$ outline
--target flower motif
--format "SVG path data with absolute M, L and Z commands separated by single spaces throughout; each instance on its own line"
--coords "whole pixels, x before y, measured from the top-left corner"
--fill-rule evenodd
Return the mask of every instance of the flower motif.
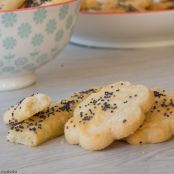
M 7 38 L 3 40 L 3 47 L 6 49 L 13 49 L 16 45 L 16 39 L 15 39 L 12 37 L 7 37 Z
M 67 5 L 63 5 L 65 6 L 61 7 L 59 14 L 59 18 L 62 20 L 65 18 L 68 13 L 69 6 Z
M 56 34 L 55 36 L 55 40 L 58 42 L 61 40 L 64 34 L 64 31 L 63 30 L 59 30 Z
M 42 9 L 38 9 L 34 14 L 34 18 L 33 19 L 37 25 L 38 24 L 43 23 L 46 18 L 47 12 L 44 8 L 40 8 Z
M 10 53 L 9 54 L 4 56 L 4 60 L 5 59 L 9 61 L 15 58 L 15 55 Z
M 44 55 L 39 56 L 36 61 L 38 62 L 36 63 L 43 64 L 44 64 L 48 62 L 49 60 L 48 59 L 48 55 L 46 54 L 42 54 Z
M 52 19 L 48 21 L 46 25 L 46 31 L 48 34 L 52 34 L 56 29 L 56 21 L 53 19 Z
M 7 66 L 2 69 L 4 73 L 5 72 L 8 73 L 16 71 L 14 70 L 16 69 L 12 66 Z
M 43 35 L 39 34 L 35 34 L 37 35 L 33 36 L 32 41 L 33 46 L 37 46 L 41 45 L 44 39 Z
M 70 15 L 67 20 L 66 23 L 66 29 L 69 29 L 72 25 L 73 21 L 73 17 Z
M 6 27 L 13 27 L 14 25 L 17 21 L 17 15 L 14 13 L 4 13 L 6 14 L 2 15 L 2 24 Z
M 28 59 L 24 57 L 20 58 L 19 57 L 16 61 L 15 59 L 15 63 L 18 67 L 19 66 L 25 65 L 28 61 Z
M 22 23 L 18 28 L 18 35 L 22 38 L 27 38 L 31 33 L 31 26 L 27 23 Z

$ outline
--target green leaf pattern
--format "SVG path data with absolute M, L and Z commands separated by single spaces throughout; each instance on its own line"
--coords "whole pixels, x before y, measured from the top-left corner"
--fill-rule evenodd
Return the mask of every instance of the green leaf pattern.
M 44 37 L 42 34 L 37 34 L 33 36 L 32 41 L 32 45 L 35 47 L 41 45 L 43 41 Z
M 6 28 L 11 27 L 12 27 L 16 24 L 17 20 L 17 14 L 13 13 L 6 13 L 2 15 L 2 21 L 1 22 Z
M 68 14 L 69 6 L 67 5 L 65 5 L 61 7 L 59 14 L 59 19 L 61 20 L 65 19 L 66 15 Z
M 56 26 L 56 21 L 53 19 L 51 19 L 47 22 L 46 27 L 46 32 L 49 34 L 54 34 L 52 33 L 56 30 L 57 24 Z
M 33 19 L 36 24 L 40 24 L 43 23 L 47 16 L 47 10 L 43 8 L 39 9 L 34 13 L 34 15 Z
M 24 38 L 28 38 L 31 33 L 32 27 L 31 28 L 30 24 L 26 23 L 22 23 L 19 27 L 18 29 L 18 33 L 19 37 Z
M 9 49 L 13 49 L 16 45 L 16 39 L 13 37 L 8 37 L 4 39 L 3 42 L 3 48 L 9 50 Z

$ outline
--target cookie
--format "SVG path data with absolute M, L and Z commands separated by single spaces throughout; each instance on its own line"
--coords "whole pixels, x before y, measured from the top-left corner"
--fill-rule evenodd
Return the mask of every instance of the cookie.
M 71 144 L 79 144 L 84 148 L 88 150 L 100 150 L 105 148 L 111 144 L 115 140 L 124 138 L 136 131 L 143 122 L 145 118 L 145 113 L 152 107 L 153 101 L 153 95 L 151 91 L 146 87 L 142 85 L 133 85 L 128 82 L 117 82 L 119 83 L 112 84 L 102 88 L 99 92 L 92 94 L 88 97 L 75 108 L 74 115 L 71 119 L 69 119 L 65 126 L 65 137 L 67 141 Z
M 15 106 L 11 106 L 8 111 L 7 110 L 4 114 L 4 123 L 7 124 L 16 124 L 31 117 L 37 113 L 45 109 L 51 104 L 51 100 L 50 97 L 49 97 L 44 94 L 39 93 L 37 94 L 33 94 L 32 96 L 25 98 L 22 100 L 17 104 Z
M 58 3 L 63 3 L 71 1 L 69 0 L 51 0 L 49 1 L 48 1 L 42 4 L 42 6 L 50 5 Z
M 173 126 L 174 120 L 174 94 L 170 94 L 162 90 L 157 89 L 157 90 L 152 91 L 154 92 L 155 102 L 151 110 L 147 113 L 145 121 L 141 127 L 133 134 L 126 138 L 126 141 L 131 144 L 138 144 L 155 143 L 159 143 L 165 141 L 169 139 L 173 136 L 174 132 L 174 124 Z
M 167 1 L 165 2 L 166 1 L 159 3 L 153 3 L 151 6 L 150 10 L 157 11 L 158 10 L 162 10 L 173 9 L 174 8 L 174 4 L 173 1 Z
M 83 0 L 80 5 L 80 9 L 82 10 L 91 9 L 99 9 L 101 4 L 99 1 L 95 0 Z
M 60 108 L 58 104 L 60 103 L 56 104 L 57 103 L 53 104 L 47 109 L 22 122 L 22 123 L 12 126 L 9 131 L 8 134 L 7 138 L 10 142 L 23 144 L 29 146 L 37 146 L 48 140 L 58 136 L 62 134 L 63 132 L 65 122 L 69 119 L 69 114 L 68 112 L 64 112 L 65 107 Z
M 109 11 L 115 9 L 120 7 L 118 7 L 119 3 L 118 0 L 104 0 L 103 2 L 102 0 L 102 5 L 101 6 L 102 10 L 107 11 Z
M 0 0 L 0 9 L 3 10 L 14 10 L 21 7 L 24 3 L 26 0 Z
M 27 2 L 26 0 L 25 7 L 29 7 L 42 6 L 49 5 L 57 3 L 62 3 L 70 1 L 71 0 L 28 0 Z
M 150 9 L 151 3 L 152 5 L 152 0 L 126 0 L 124 1 L 119 3 L 119 5 L 128 9 L 128 11 L 146 11 L 149 7 Z
M 50 139 L 54 138 L 63 134 L 64 132 L 64 126 L 68 119 L 73 116 L 73 113 L 75 106 L 88 96 L 96 91 L 95 89 L 91 89 L 89 90 L 76 93 L 67 99 L 66 100 L 62 100 L 53 104 L 50 106 L 45 110 L 36 114 L 32 117 L 18 124 L 11 127 L 8 134 L 7 138 L 10 142 L 23 144 L 29 146 L 37 146 Z

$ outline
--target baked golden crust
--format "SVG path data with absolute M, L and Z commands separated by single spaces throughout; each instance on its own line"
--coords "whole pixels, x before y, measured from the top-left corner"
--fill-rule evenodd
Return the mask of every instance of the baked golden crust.
M 73 116 L 73 112 L 76 106 L 91 94 L 96 92 L 99 89 L 90 89 L 88 90 L 75 93 L 71 96 L 66 99 L 60 101 L 52 104 L 47 108 L 44 110 L 36 114 L 30 118 L 25 120 L 17 125 L 13 125 L 10 129 L 7 138 L 10 142 L 23 144 L 29 146 L 37 146 L 50 139 L 54 138 L 63 134 L 64 132 L 64 126 L 68 119 Z
M 126 141 L 131 144 L 140 144 L 155 143 L 159 143 L 165 141 L 169 139 L 173 136 L 174 132 L 174 125 L 173 127 L 174 119 L 174 94 L 170 94 L 160 89 L 155 89 L 154 92 L 155 102 L 151 110 L 146 114 L 146 118 L 144 122 L 138 130 L 133 134 L 126 138 Z
M 152 0 L 123 0 L 125 1 L 119 0 L 84 0 L 81 5 L 81 10 L 94 10 L 106 12 L 128 12 L 141 11 L 155 11 L 169 9 L 173 9 L 174 7 L 174 2 L 171 0 L 162 1 L 157 3 L 156 3 Z
M 15 106 L 11 106 L 4 114 L 4 123 L 7 124 L 16 124 L 31 117 L 37 113 L 47 108 L 51 103 L 51 98 L 48 96 L 44 94 L 38 93 L 39 94 L 34 94 L 22 100 L 17 104 Z
M 145 114 L 151 107 L 153 103 L 153 96 L 151 91 L 147 87 L 140 85 L 133 85 L 128 82 L 121 82 L 109 85 L 102 88 L 99 92 L 92 94 L 79 104 L 74 111 L 74 116 L 66 123 L 65 128 L 65 137 L 67 141 L 71 144 L 79 144 L 84 148 L 88 150 L 100 150 L 105 148 L 111 144 L 115 140 L 121 139 L 128 136 L 137 130 L 143 122 L 145 118 Z

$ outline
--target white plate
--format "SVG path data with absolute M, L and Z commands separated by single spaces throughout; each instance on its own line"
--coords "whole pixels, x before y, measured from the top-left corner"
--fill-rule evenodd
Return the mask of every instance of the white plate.
M 134 13 L 100 13 L 84 12 L 80 14 L 77 23 L 71 42 L 77 44 L 87 46 L 97 47 L 116 48 L 135 48 L 150 47 L 165 46 L 174 45 L 174 10 L 169 10 L 167 11 L 156 12 Z

